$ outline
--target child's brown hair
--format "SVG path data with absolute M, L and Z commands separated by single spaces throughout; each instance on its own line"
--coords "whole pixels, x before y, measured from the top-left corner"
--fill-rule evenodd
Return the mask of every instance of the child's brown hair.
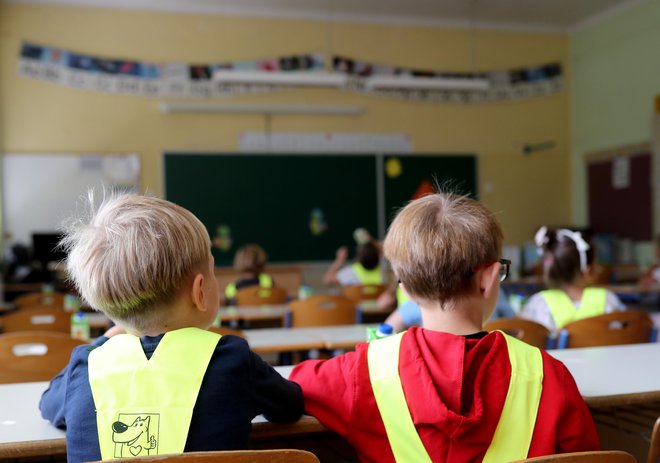
M 257 276 L 263 271 L 268 259 L 266 252 L 258 244 L 248 244 L 238 249 L 235 255 L 233 265 L 236 270 L 243 273 L 251 273 Z
M 390 262 L 394 272 L 411 295 L 444 303 L 468 294 L 472 288 L 472 269 L 480 265 L 495 262 L 500 258 L 503 235 L 500 225 L 492 212 L 479 202 L 468 197 L 450 193 L 435 193 L 411 202 L 399 212 L 390 227 L 384 243 L 384 255 Z

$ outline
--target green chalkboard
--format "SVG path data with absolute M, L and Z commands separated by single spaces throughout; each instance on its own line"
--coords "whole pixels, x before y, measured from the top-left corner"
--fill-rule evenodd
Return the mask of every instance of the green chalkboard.
M 165 153 L 164 160 L 166 198 L 192 211 L 207 227 L 212 238 L 216 238 L 214 249 L 217 265 L 230 264 L 236 249 L 245 243 L 258 243 L 266 250 L 272 262 L 321 261 L 332 260 L 338 246 L 354 244 L 352 236 L 355 228 L 364 227 L 375 236 L 381 236 L 396 210 L 437 183 L 441 186 L 465 194 L 477 195 L 476 157 L 469 155 L 406 155 L 397 156 L 368 154 L 216 154 Z M 228 229 L 230 240 L 222 233 Z
M 217 265 L 229 264 L 237 248 L 246 243 L 259 243 L 267 252 L 272 262 L 332 260 L 338 246 L 351 243 L 353 231 L 360 226 L 377 234 L 376 181 L 377 171 L 375 155 L 194 154 L 168 153 L 164 157 L 166 198 L 192 211 L 207 227 L 212 238 L 219 235 L 218 227 L 225 225 L 231 230 L 231 247 L 224 249 L 213 247 Z M 215 243 L 227 244 L 228 240 L 222 238 Z
M 471 155 L 404 155 L 400 156 L 385 156 L 383 166 L 384 171 L 385 215 L 388 224 L 390 223 L 397 211 L 409 201 L 439 187 L 443 191 L 450 191 L 459 194 L 466 194 L 476 198 L 478 193 L 477 186 L 477 168 L 476 157 Z

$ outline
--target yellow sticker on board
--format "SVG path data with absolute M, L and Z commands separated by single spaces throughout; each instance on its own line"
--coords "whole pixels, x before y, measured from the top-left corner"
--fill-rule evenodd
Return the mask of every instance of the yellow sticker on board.
M 400 176 L 402 172 L 402 166 L 400 161 L 397 157 L 392 157 L 387 160 L 385 164 L 385 169 L 386 173 L 389 178 L 396 178 Z

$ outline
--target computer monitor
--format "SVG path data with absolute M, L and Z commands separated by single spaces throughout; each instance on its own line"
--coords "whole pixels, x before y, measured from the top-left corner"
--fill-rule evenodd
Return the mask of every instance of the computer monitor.
M 39 261 L 46 265 L 49 262 L 62 260 L 62 259 L 66 258 L 66 253 L 57 246 L 62 237 L 61 233 L 55 232 L 32 233 L 32 254 L 33 260 Z

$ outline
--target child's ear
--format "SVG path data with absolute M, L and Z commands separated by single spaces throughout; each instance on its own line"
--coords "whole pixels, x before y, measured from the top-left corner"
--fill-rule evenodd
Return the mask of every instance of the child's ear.
M 204 274 L 198 273 L 194 276 L 190 290 L 191 301 L 196 308 L 201 311 L 206 311 L 205 301 L 204 286 Z
M 479 283 L 480 291 L 487 299 L 491 295 L 493 291 L 499 290 L 500 276 L 499 272 L 500 270 L 501 264 L 498 262 L 485 268 L 480 271 Z

